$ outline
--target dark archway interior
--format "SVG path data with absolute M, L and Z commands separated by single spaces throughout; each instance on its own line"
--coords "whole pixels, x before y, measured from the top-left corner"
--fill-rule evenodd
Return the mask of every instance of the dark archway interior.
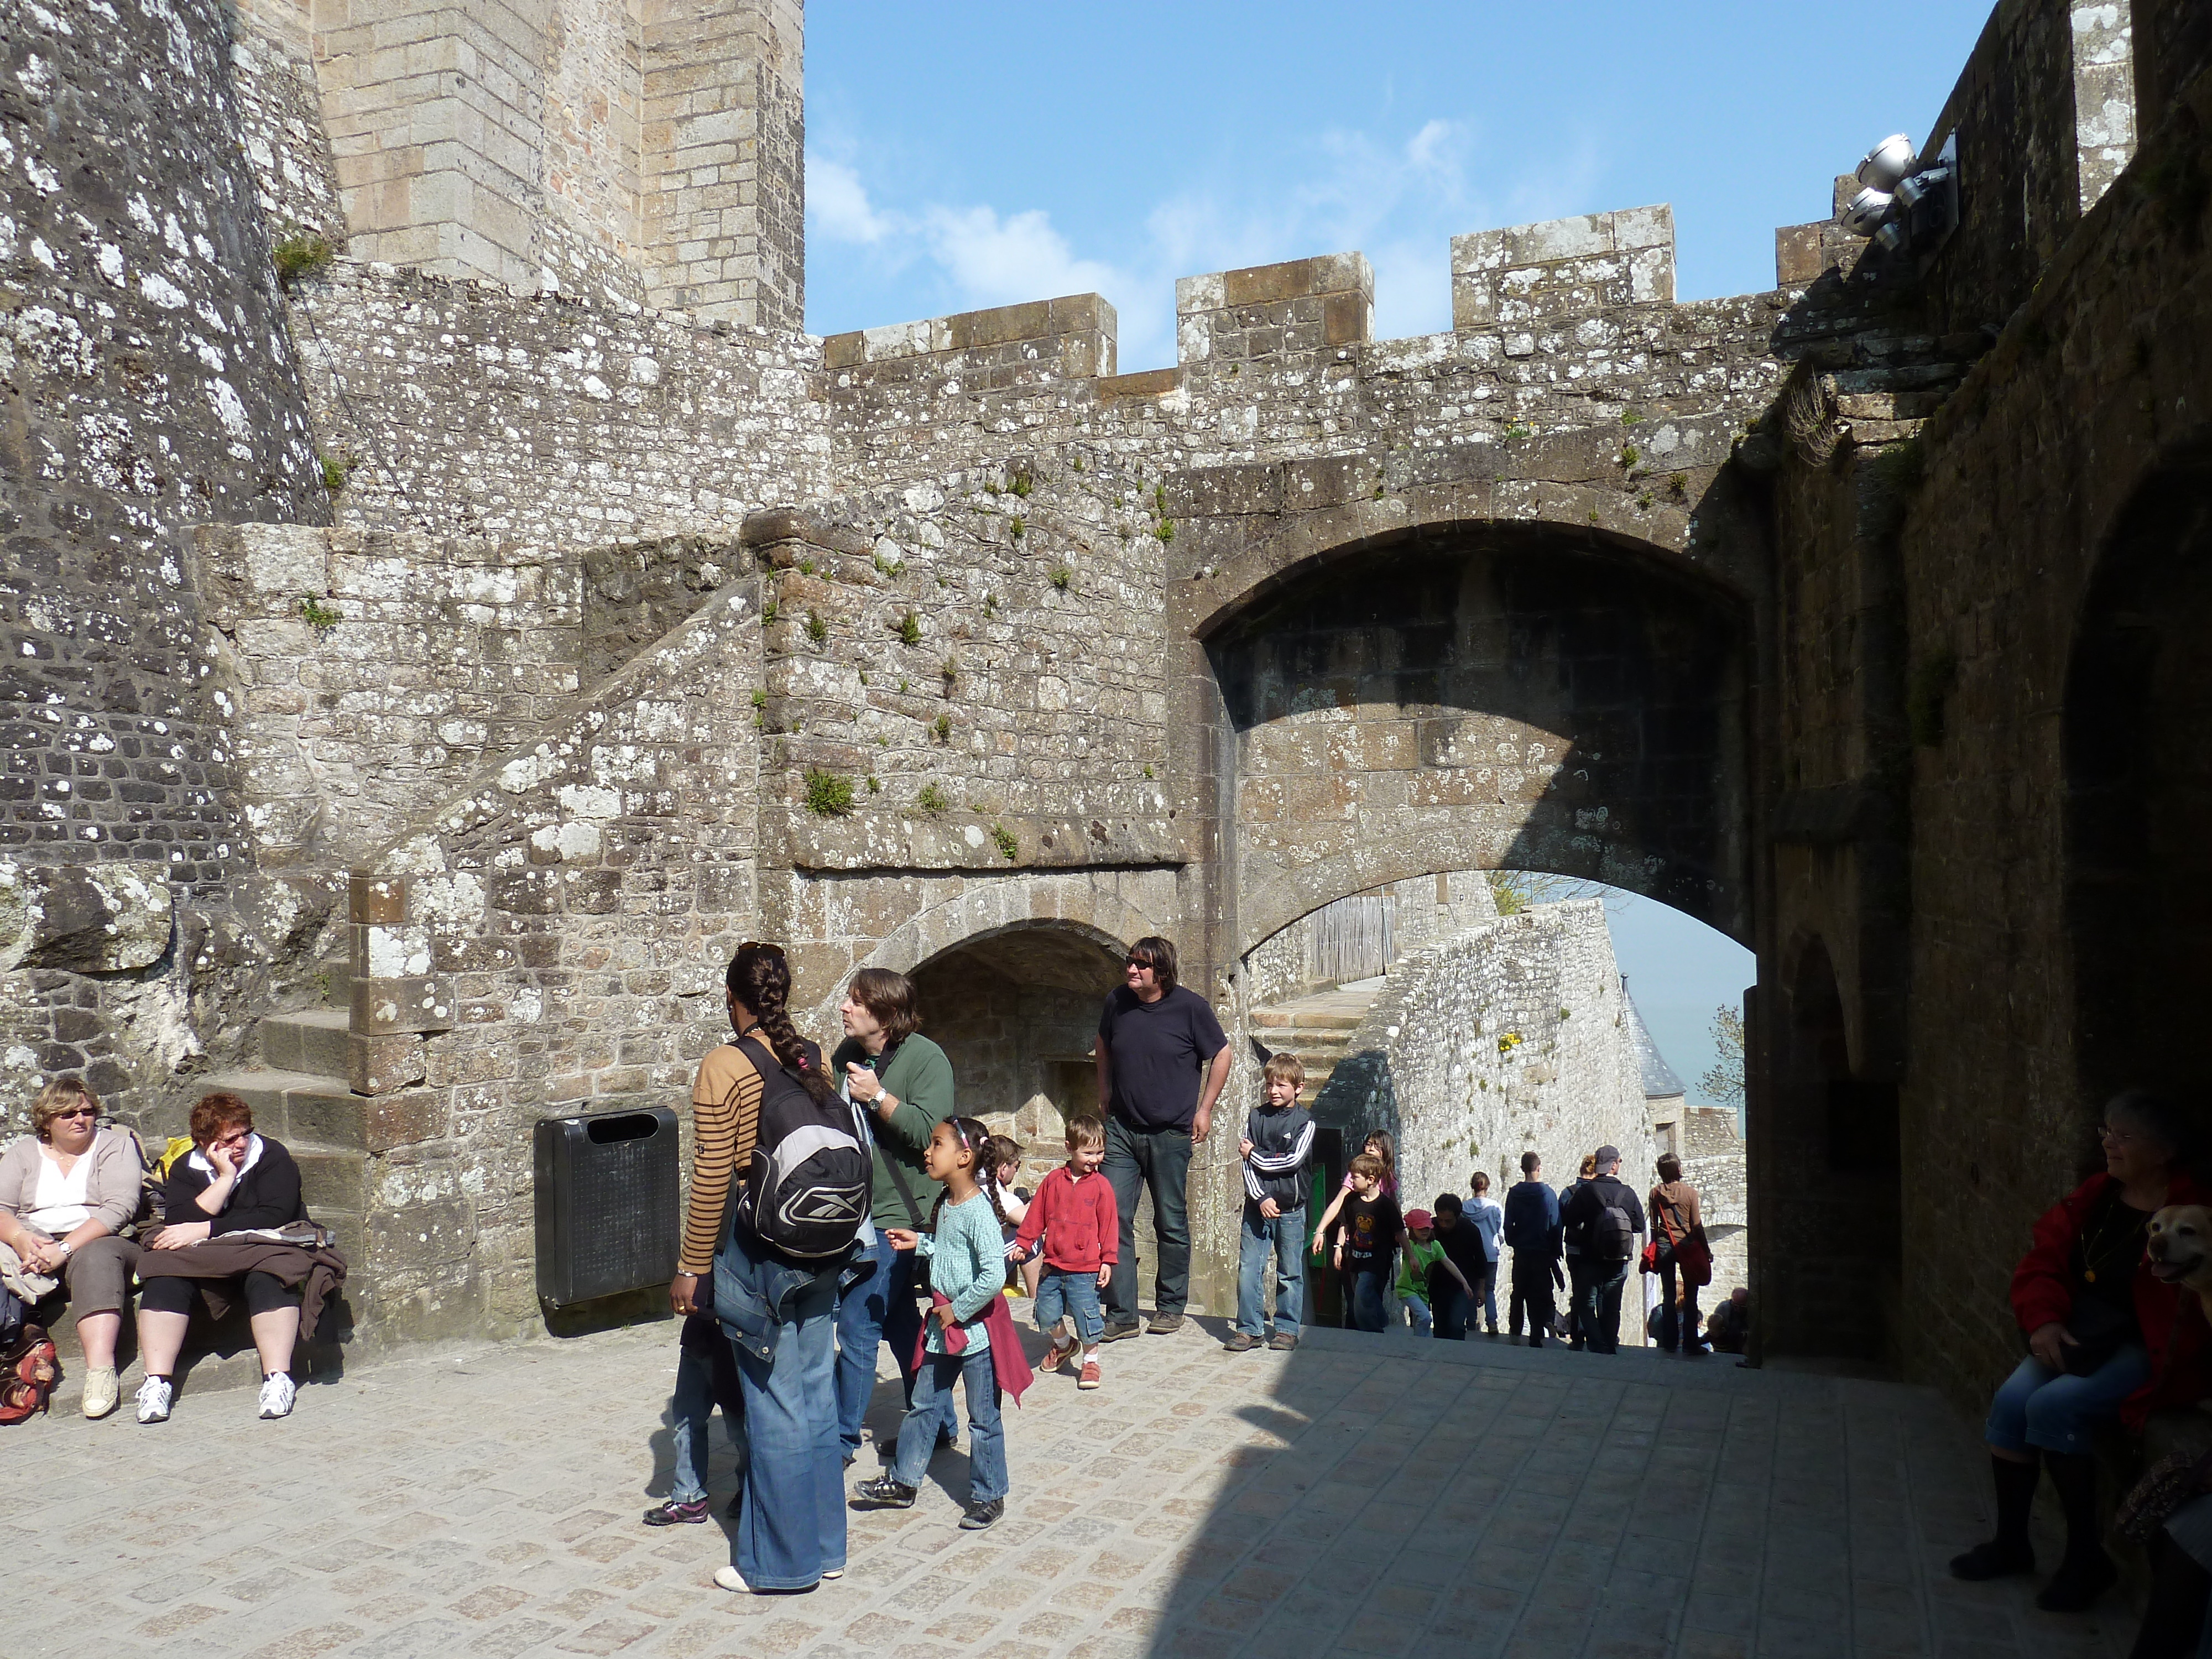
M 1755 1219 L 1762 1270 L 1761 1334 L 1768 1353 L 1888 1359 L 1895 1347 L 1890 1334 L 1900 1295 L 1902 1183 L 1898 1088 L 1893 1083 L 1865 1082 L 1852 1076 L 1841 995 L 1826 945 L 1815 939 L 1801 949 L 1790 985 L 1772 1076 L 1776 1109 L 1764 1115 L 1759 1127 L 1771 1137 L 1760 1155 L 1773 1198 Z
M 2201 1064 L 2185 1036 L 2212 1006 L 2212 455 L 2202 454 L 2152 477 L 2125 515 L 2090 597 L 2070 675 L 2064 728 L 2069 835 L 2069 918 L 2074 942 L 2078 1054 L 2085 1132 L 2096 1103 L 2126 1086 L 2152 1086 L 2191 1103 L 2202 1094 Z
M 1090 1054 L 1103 998 L 1121 981 L 1121 955 L 1095 937 L 1067 927 L 1041 923 L 1019 926 L 963 941 L 908 970 L 917 989 L 926 1032 L 945 1048 L 953 1066 L 960 1110 L 1015 1136 L 1029 1150 L 1028 1167 L 1038 1174 L 1065 1160 L 1061 1124 L 1068 1113 L 1096 1109 L 1095 1073 Z
M 1658 898 L 1741 939 L 1749 938 L 1742 610 L 1718 591 L 1658 567 L 1656 559 L 1538 526 L 1498 526 L 1351 554 L 1291 580 L 1218 629 L 1206 646 L 1238 745 L 1235 819 L 1239 843 L 1279 870 L 1316 867 L 1369 847 L 1420 847 L 1466 866 L 1522 868 L 1599 879 Z M 1316 890 L 1301 909 L 1337 896 Z

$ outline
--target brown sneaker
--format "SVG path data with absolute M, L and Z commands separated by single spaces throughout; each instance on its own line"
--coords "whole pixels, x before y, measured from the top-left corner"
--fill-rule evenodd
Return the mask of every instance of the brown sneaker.
M 1064 1341 L 1055 1339 L 1046 1355 L 1040 1360 L 1038 1369 L 1042 1372 L 1055 1372 L 1079 1351 L 1079 1344 L 1073 1338 Z
M 1184 1322 L 1184 1316 L 1180 1313 L 1167 1314 L 1157 1312 L 1147 1327 L 1147 1334 L 1154 1335 L 1171 1334 L 1180 1329 Z
M 1224 1345 L 1227 1352 L 1245 1352 L 1259 1348 L 1263 1345 L 1258 1337 L 1239 1331 L 1232 1334 Z
M 1287 1333 L 1277 1333 L 1270 1340 L 1267 1346 L 1271 1351 L 1287 1352 L 1295 1350 L 1298 1345 L 1298 1336 Z
M 1078 1382 L 1079 1389 L 1085 1390 L 1095 1389 L 1101 1386 L 1102 1376 L 1099 1364 L 1094 1358 L 1085 1361 L 1079 1372 Z

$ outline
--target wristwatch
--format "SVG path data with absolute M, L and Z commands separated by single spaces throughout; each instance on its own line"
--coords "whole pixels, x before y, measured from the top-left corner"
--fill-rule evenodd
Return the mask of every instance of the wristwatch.
M 67 1240 L 58 1241 L 58 1247 L 65 1258 L 73 1253 L 74 1246 Z

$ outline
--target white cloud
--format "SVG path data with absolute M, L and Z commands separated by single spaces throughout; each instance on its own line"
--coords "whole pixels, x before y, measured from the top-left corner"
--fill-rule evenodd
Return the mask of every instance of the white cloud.
M 985 305 L 1006 304 L 1094 291 L 1121 285 L 1121 274 L 1101 262 L 1077 258 L 1042 210 L 1029 210 L 1001 218 L 992 208 L 979 205 L 959 209 L 932 207 L 923 217 L 923 232 L 932 253 L 962 291 Z
M 810 155 L 807 159 L 806 204 L 809 237 L 824 237 L 831 240 L 866 245 L 880 241 L 893 227 L 875 211 L 855 168 L 823 156 Z

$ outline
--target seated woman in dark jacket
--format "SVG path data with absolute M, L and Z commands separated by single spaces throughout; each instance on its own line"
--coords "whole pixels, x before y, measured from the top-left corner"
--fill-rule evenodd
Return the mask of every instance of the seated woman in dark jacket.
M 283 1145 L 253 1133 L 251 1108 L 237 1095 L 216 1091 L 203 1097 L 192 1109 L 189 1128 L 195 1149 L 172 1166 L 165 1189 L 165 1225 L 151 1243 L 154 1250 L 173 1250 L 252 1230 L 272 1229 L 307 1218 L 298 1166 Z M 203 1297 L 200 1280 L 151 1273 L 143 1267 L 138 1320 L 139 1346 L 147 1375 L 137 1395 L 137 1420 L 145 1425 L 167 1420 L 173 1401 L 173 1370 L 191 1313 Z M 264 1376 L 258 1411 L 263 1419 L 283 1418 L 292 1409 L 296 1390 L 289 1371 L 301 1322 L 301 1291 L 265 1272 L 245 1271 L 228 1282 L 246 1305 Z
M 2047 1611 L 2079 1611 L 2117 1581 L 2117 1569 L 2102 1548 L 2092 1433 L 2113 1419 L 2138 1431 L 2153 1407 L 2192 1403 L 2203 1394 L 2206 1328 L 2192 1297 L 2153 1276 L 2146 1255 L 2147 1225 L 2164 1205 L 2204 1203 L 2203 1192 L 2179 1166 L 2185 1149 L 2184 1123 L 2175 1108 L 2154 1097 L 2130 1091 L 2108 1104 L 2100 1136 L 2106 1166 L 2043 1214 L 2013 1278 L 2010 1301 L 2030 1352 L 1994 1397 L 1985 1427 L 1996 1486 L 1997 1528 L 1996 1537 L 1954 1559 L 1951 1572 L 1970 1581 L 2035 1571 L 2027 1520 L 2040 1469 L 2049 1470 L 2066 1522 L 2064 1559 L 2036 1600 Z

